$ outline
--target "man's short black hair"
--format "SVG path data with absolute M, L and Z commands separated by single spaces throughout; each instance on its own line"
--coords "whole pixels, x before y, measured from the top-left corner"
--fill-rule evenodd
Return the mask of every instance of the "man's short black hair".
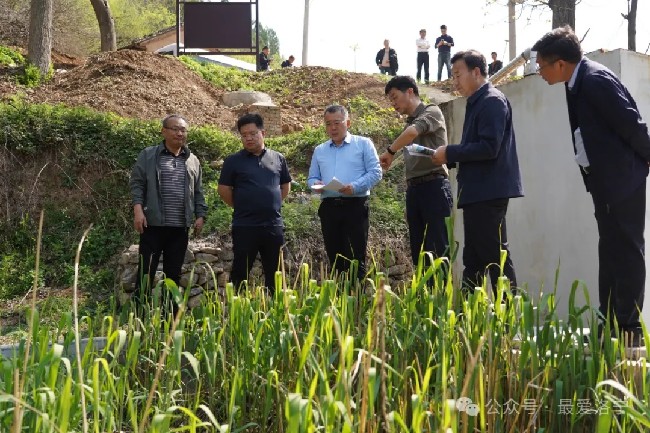
M 267 50 L 270 48 L 268 46 L 264 46 L 262 49 L 262 51 Z
M 483 77 L 487 77 L 487 62 L 485 56 L 476 50 L 471 49 L 466 51 L 460 51 L 454 54 L 451 59 L 452 66 L 456 61 L 463 60 L 466 64 L 469 71 L 473 70 L 475 68 L 479 68 L 480 72 Z
M 566 25 L 555 29 L 547 33 L 532 46 L 531 50 L 537 52 L 537 56 L 542 58 L 546 61 L 552 62 L 559 60 L 563 60 L 567 62 L 575 64 L 579 63 L 582 58 L 582 51 L 579 39 L 575 34 L 570 26 Z
M 443 25 L 440 26 L 441 31 L 442 30 L 446 30 L 447 28 L 447 26 L 443 24 Z
M 262 116 L 257 113 L 249 113 L 240 117 L 237 121 L 237 130 L 240 131 L 242 127 L 246 125 L 251 123 L 256 125 L 258 129 L 263 130 L 264 128 L 264 122 Z
M 496 57 L 497 53 L 495 52 L 491 52 L 491 55 L 495 55 Z
M 168 123 L 168 121 L 175 118 L 183 120 L 186 124 L 190 124 L 189 123 L 185 118 L 178 114 L 169 114 L 171 115 L 167 115 L 162 121 L 162 125 L 165 129 L 167 127 Z
M 387 95 L 392 89 L 396 89 L 402 92 L 406 92 L 409 88 L 413 89 L 413 93 L 417 96 L 419 96 L 418 88 L 416 82 L 412 77 L 408 76 L 396 76 L 389 80 L 385 87 L 385 94 Z

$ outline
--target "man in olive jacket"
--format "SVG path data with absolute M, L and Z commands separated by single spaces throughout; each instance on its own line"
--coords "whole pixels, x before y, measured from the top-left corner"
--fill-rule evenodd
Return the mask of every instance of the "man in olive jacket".
M 189 228 L 193 225 L 195 234 L 199 234 L 203 226 L 207 210 L 202 188 L 202 172 L 199 160 L 189 149 L 186 144 L 188 123 L 183 117 L 174 114 L 166 117 L 162 123 L 163 142 L 157 145 L 150 146 L 141 151 L 131 173 L 130 184 L 134 214 L 134 227 L 140 235 L 139 250 L 140 260 L 136 290 L 143 284 L 150 289 L 157 269 L 161 253 L 164 254 L 163 271 L 166 277 L 172 280 L 178 285 L 189 238 Z

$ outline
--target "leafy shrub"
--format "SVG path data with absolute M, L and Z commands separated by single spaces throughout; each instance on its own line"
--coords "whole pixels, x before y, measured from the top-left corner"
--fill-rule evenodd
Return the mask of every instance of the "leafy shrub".
M 11 66 L 14 65 L 16 66 L 24 64 L 25 60 L 21 53 L 17 51 L 10 48 L 4 46 L 0 46 L 0 65 L 7 65 Z

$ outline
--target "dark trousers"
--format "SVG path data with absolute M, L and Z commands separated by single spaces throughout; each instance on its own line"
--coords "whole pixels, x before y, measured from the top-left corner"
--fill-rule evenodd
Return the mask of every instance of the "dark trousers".
M 189 228 L 183 227 L 147 226 L 140 236 L 139 248 L 140 262 L 138 268 L 138 277 L 136 281 L 136 295 L 134 299 L 137 303 L 143 303 L 144 299 L 152 288 L 154 278 L 159 264 L 161 253 L 163 257 L 163 270 L 165 277 L 170 279 L 179 285 L 182 267 L 187 249 L 189 237 Z M 167 290 L 162 290 L 163 305 L 167 302 Z M 149 277 L 145 282 L 144 293 L 140 290 L 143 277 Z
M 639 310 L 643 307 L 646 275 L 645 267 L 644 240 L 646 202 L 646 183 L 644 182 L 631 196 L 614 204 L 601 203 L 594 198 L 595 215 L 599 233 L 598 251 L 599 255 L 599 294 L 600 310 L 603 315 L 616 318 L 620 328 L 636 328 L 640 327 Z
M 441 81 L 442 75 L 443 66 L 445 66 L 448 74 L 448 79 L 451 78 L 451 66 L 450 61 L 451 57 L 450 52 L 440 52 L 438 55 L 438 70 L 437 77 L 438 81 Z
M 379 66 L 380 73 L 389 75 L 394 76 L 396 75 L 396 73 L 391 67 L 387 67 Z
M 345 197 L 341 198 L 324 198 L 319 207 L 318 214 L 320 218 L 322 231 L 326 252 L 332 269 L 340 274 L 349 270 L 351 260 L 357 260 L 359 265 L 357 279 L 362 281 L 366 273 L 366 258 L 369 224 L 369 210 L 367 197 Z
M 233 251 L 234 255 L 230 279 L 236 290 L 239 290 L 242 282 L 247 280 L 257 255 L 259 253 L 262 264 L 265 285 L 272 295 L 275 290 L 275 272 L 278 270 L 280 253 L 281 248 L 284 243 L 284 228 L 281 226 L 232 226 Z
M 449 180 L 445 178 L 439 178 L 408 186 L 406 194 L 406 214 L 409 232 L 411 255 L 414 266 L 417 265 L 420 251 L 430 251 L 437 257 L 448 255 L 448 236 L 445 218 L 450 216 L 453 200 Z
M 498 278 L 500 274 L 500 250 L 507 250 L 507 257 L 504 266 L 503 273 L 510 281 L 512 288 L 517 286 L 515 271 L 508 245 L 507 235 L 506 216 L 509 199 L 495 199 L 463 206 L 464 235 L 465 239 L 463 254 L 464 271 L 463 276 L 463 286 L 469 290 L 481 285 L 487 270 L 489 274 L 493 289 L 496 290 Z
M 428 82 L 429 80 L 429 52 L 417 52 L 417 70 L 416 77 L 417 81 L 420 81 L 421 75 L 421 70 L 424 66 L 424 73 L 425 81 Z

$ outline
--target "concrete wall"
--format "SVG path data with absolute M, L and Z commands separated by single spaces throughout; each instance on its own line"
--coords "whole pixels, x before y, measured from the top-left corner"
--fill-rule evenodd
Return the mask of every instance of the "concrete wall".
M 525 283 L 531 293 L 550 292 L 554 289 L 556 271 L 558 271 L 558 310 L 561 315 L 566 315 L 571 284 L 577 279 L 585 282 L 592 305 L 598 306 L 597 279 L 598 275 L 597 244 L 598 236 L 591 197 L 586 191 L 574 159 L 563 84 L 550 86 L 536 74 L 500 87 L 512 104 L 518 152 L 525 197 L 511 200 L 507 218 L 508 235 L 519 284 Z M 621 77 L 635 99 L 645 121 L 650 121 L 650 57 L 622 50 L 603 53 L 592 53 L 587 56 L 605 65 Z M 466 98 L 460 98 L 441 106 L 447 119 L 449 143 L 454 144 L 460 141 L 466 102 Z M 456 211 L 456 236 L 462 247 L 462 211 Z M 647 300 L 643 318 L 650 325 L 650 304 Z M 646 215 L 646 240 L 650 239 L 650 222 Z M 462 269 L 462 257 L 457 265 L 456 276 Z M 650 271 L 650 262 L 646 256 L 646 265 Z M 649 277 L 646 281 L 646 291 L 650 285 Z M 585 302 L 581 295 L 578 302 Z

